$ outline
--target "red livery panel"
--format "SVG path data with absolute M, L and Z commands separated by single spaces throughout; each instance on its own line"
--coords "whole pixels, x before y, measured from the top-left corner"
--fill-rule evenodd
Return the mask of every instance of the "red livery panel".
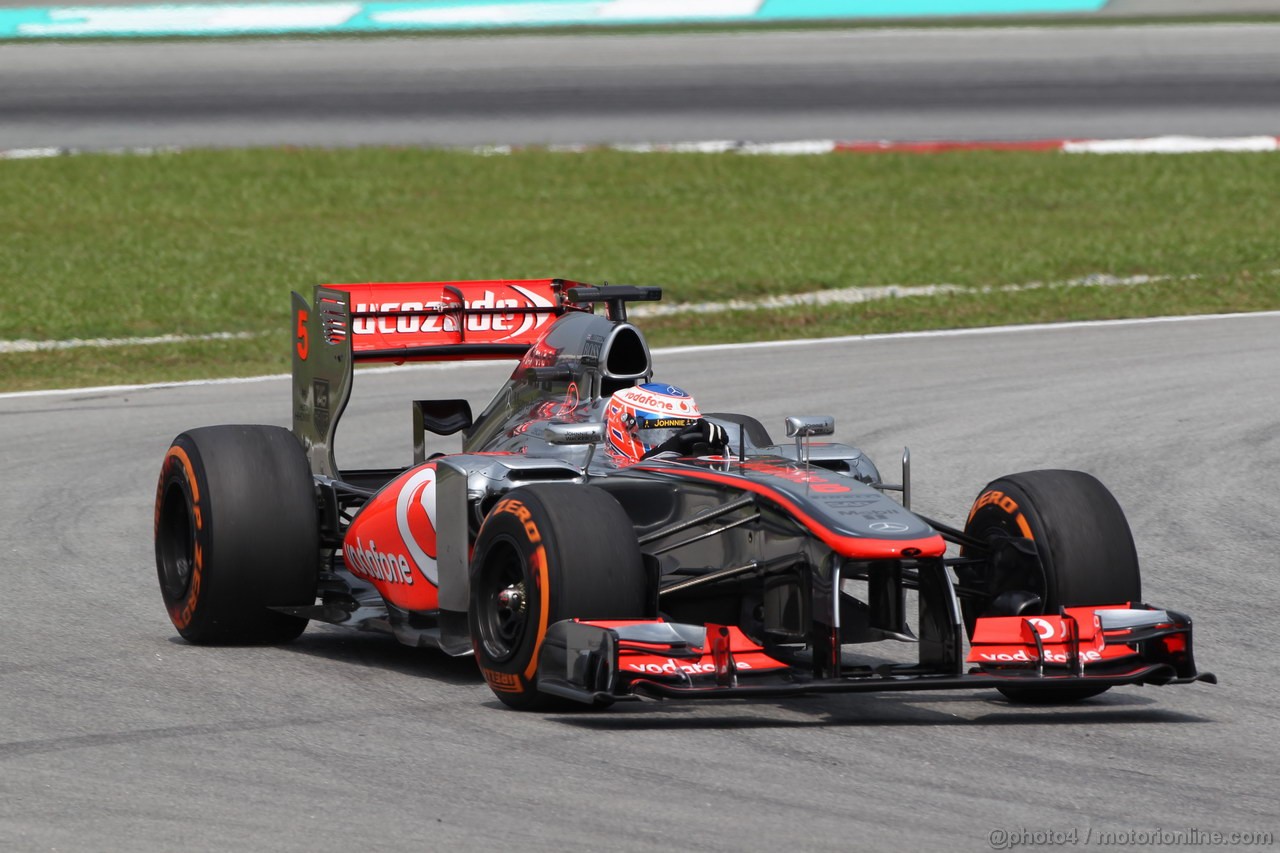
M 1129 629 L 1104 630 L 1100 613 L 1107 611 L 1128 611 L 1128 605 L 1066 608 L 1063 615 L 984 617 L 977 620 L 967 661 L 987 667 L 1023 666 L 1041 663 L 1048 665 L 1069 665 L 1078 654 L 1078 661 L 1084 665 L 1138 656 L 1137 650 L 1125 641 L 1133 632 Z M 1185 641 L 1181 635 L 1163 638 L 1174 640 L 1169 652 L 1181 651 Z M 1152 624 L 1147 627 L 1163 631 L 1177 627 L 1172 622 Z
M 350 339 L 353 356 L 359 361 L 392 360 L 395 351 L 462 345 L 530 346 L 558 315 L 570 309 L 563 300 L 563 289 L 576 283 L 555 279 L 437 282 L 330 284 L 326 288 L 347 292 L 350 302 Z M 450 356 L 412 353 L 412 360 L 428 360 Z M 511 353 L 493 353 L 489 357 L 511 357 Z M 473 352 L 467 358 L 481 358 L 487 356 Z
M 343 553 L 345 563 L 354 575 L 369 582 L 391 603 L 407 610 L 420 611 L 435 610 L 438 606 L 438 579 L 436 535 L 436 467 L 432 462 L 405 472 L 382 489 L 353 521 L 344 538 Z
M 628 639 L 619 647 L 618 670 L 622 676 L 643 677 L 676 677 L 686 681 L 688 677 L 717 674 L 717 656 L 711 639 L 705 640 L 703 645 L 674 652 L 668 643 L 646 643 Z M 736 626 L 708 626 L 707 637 L 712 638 L 714 627 L 723 628 L 726 641 L 724 652 L 728 655 L 733 673 L 767 672 L 786 669 L 787 665 L 767 655 L 759 644 L 751 640 Z M 583 623 L 606 629 L 624 629 L 630 626 L 649 624 L 661 624 L 663 620 L 578 620 Z

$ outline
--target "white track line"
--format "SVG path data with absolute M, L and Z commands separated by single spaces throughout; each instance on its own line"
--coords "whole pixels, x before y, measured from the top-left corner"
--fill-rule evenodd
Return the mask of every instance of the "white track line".
M 659 143 L 574 144 L 548 145 L 497 145 L 446 149 L 486 156 L 502 156 L 529 149 L 568 153 L 608 150 L 636 153 L 686 153 L 785 156 L 825 155 L 835 153 L 905 153 L 932 154 L 964 150 L 1029 151 L 1104 154 L 1172 154 L 1214 152 L 1280 152 L 1280 137 L 1273 135 L 1257 135 L 1245 137 L 1214 137 L 1168 136 L 1126 139 L 950 140 L 920 141 L 888 140 L 801 140 L 777 142 L 759 142 L 732 140 L 711 140 Z M 176 153 L 184 149 L 177 147 L 145 147 L 101 150 L 74 148 L 47 147 L 0 150 L 0 159 L 33 159 L 90 154 L 107 154 L 145 156 Z
M 230 340 L 242 340 L 261 336 L 264 333 L 244 332 L 216 332 L 197 335 L 180 335 L 170 334 L 147 337 L 74 339 L 56 340 L 0 340 L 0 354 L 26 353 L 64 350 L 88 347 L 101 348 L 154 345 L 203 341 Z
M 1099 287 L 1129 287 L 1161 282 L 1198 280 L 1201 276 L 1194 274 L 1179 276 L 1163 275 L 1159 276 L 1143 275 L 1120 277 L 1103 274 L 1093 274 L 1085 277 L 1057 282 L 1033 282 L 1022 284 L 971 287 L 951 284 L 865 286 L 761 297 L 754 299 L 734 299 L 722 302 L 678 303 L 654 305 L 636 304 L 629 312 L 632 316 L 645 318 L 686 314 L 703 314 L 742 311 L 768 310 L 804 306 L 822 306 L 834 304 L 855 304 L 891 298 L 925 297 L 949 294 L 976 294 L 1009 293 L 1056 288 Z
M 1089 321 L 1079 321 L 949 329 L 855 335 L 820 338 L 669 347 L 653 351 L 654 353 L 671 354 L 782 347 L 800 347 L 814 345 L 874 341 L 958 337 L 998 334 L 1175 323 L 1196 321 L 1250 318 L 1280 318 L 1280 311 L 1188 315 Z
M 1280 311 L 1210 314 L 1036 324 L 842 336 L 836 337 L 670 347 L 652 350 L 654 355 L 662 355 L 749 349 L 794 347 L 872 341 L 957 337 L 1094 328 L 1121 327 L 1156 324 L 1257 318 L 1280 319 Z M 119 385 L 61 389 L 48 389 L 0 393 L 0 400 L 72 395 L 93 395 L 178 388 L 257 383 L 291 378 L 288 373 L 259 376 L 144 384 Z M 417 370 L 446 370 L 493 365 L 491 361 L 471 361 L 422 364 L 360 369 L 360 373 L 365 375 Z
M 1080 278 L 1057 282 L 1035 282 L 997 286 L 969 287 L 951 284 L 865 286 L 717 302 L 677 303 L 662 305 L 634 305 L 630 313 L 637 318 L 777 309 L 802 306 L 821 306 L 833 304 L 854 304 L 883 299 L 970 293 L 976 294 L 1009 293 L 1050 288 L 1135 286 L 1177 280 L 1182 281 L 1199 279 L 1195 273 L 1182 276 L 1143 276 L 1117 277 L 1106 274 L 1094 274 Z M 145 337 L 48 340 L 0 340 L 0 355 L 93 347 L 98 348 L 181 343 L 199 341 L 250 339 L 267 333 L 237 332 L 217 332 L 200 335 L 165 335 Z M 1280 276 L 1280 269 L 1267 273 Z
M 1152 138 L 1073 141 L 1065 141 L 1061 150 L 1071 153 L 1109 154 L 1113 153 L 1168 154 L 1215 152 L 1273 152 L 1280 148 L 1280 140 L 1275 136 L 1261 136 L 1230 138 L 1212 138 L 1181 136 L 1165 136 Z

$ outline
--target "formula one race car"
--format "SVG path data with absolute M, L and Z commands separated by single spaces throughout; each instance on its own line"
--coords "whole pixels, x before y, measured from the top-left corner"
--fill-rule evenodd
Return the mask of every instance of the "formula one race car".
M 174 626 L 194 644 L 283 642 L 298 637 L 310 620 L 390 633 L 403 643 L 474 657 L 500 701 L 519 710 L 647 698 L 696 699 L 898 690 L 996 688 L 1014 701 L 1068 701 L 1095 695 L 1117 685 L 1216 681 L 1195 667 L 1189 617 L 1142 603 L 1137 555 L 1127 522 L 1116 500 L 1096 478 L 1071 470 L 1039 470 L 1005 476 L 982 488 L 961 530 L 910 512 L 909 456 L 895 485 L 856 447 L 813 440 L 834 432 L 831 417 L 788 417 L 785 443 L 776 443 L 761 422 L 743 414 L 702 414 L 686 391 L 655 383 L 646 339 L 625 317 L 628 302 L 659 299 L 659 288 L 593 286 L 558 280 L 348 284 L 316 287 L 313 303 L 294 293 L 293 429 L 228 424 L 180 433 L 165 455 L 156 495 L 155 550 L 161 593 Z M 477 418 L 465 399 L 412 400 L 414 464 L 391 470 L 338 470 L 333 452 L 335 430 L 352 389 L 355 363 L 515 358 L 519 365 Z M 906 663 L 859 656 L 853 646 L 869 643 L 914 650 Z M 425 433 L 462 435 L 462 452 L 427 457 Z

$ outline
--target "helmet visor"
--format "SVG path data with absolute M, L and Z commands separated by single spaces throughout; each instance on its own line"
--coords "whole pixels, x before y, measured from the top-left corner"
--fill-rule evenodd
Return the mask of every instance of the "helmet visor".
M 647 451 L 662 444 L 697 422 L 697 418 L 679 417 L 641 413 L 636 416 L 636 437 Z

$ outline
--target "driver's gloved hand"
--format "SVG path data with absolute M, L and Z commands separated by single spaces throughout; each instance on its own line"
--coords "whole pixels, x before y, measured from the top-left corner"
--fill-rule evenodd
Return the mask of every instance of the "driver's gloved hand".
M 690 456 L 722 452 L 728 445 L 728 433 L 722 426 L 704 419 L 699 419 L 676 435 L 646 453 L 643 458 L 648 458 L 672 451 L 682 456 Z
M 700 453 L 721 451 L 728 446 L 728 436 L 726 430 L 718 424 L 703 418 L 683 430 L 676 438 L 680 445 L 680 450 L 687 455 L 694 455 Z

